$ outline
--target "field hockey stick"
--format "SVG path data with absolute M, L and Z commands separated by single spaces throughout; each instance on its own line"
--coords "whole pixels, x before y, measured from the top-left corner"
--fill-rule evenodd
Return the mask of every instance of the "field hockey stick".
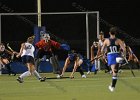
M 135 77 L 135 75 L 132 69 L 133 68 L 128 65 L 129 68 L 133 76 Z M 125 60 L 126 64 L 130 64 L 129 63 L 125 56 L 123 56 L 124 60 Z
M 90 62 L 95 61 L 93 60 L 98 59 L 102 57 L 104 55 L 102 54 L 96 57 L 93 58 L 95 59 L 90 60 Z
M 9 43 L 7 43 L 7 47 L 10 51 L 16 53 L 14 54 L 19 54 L 13 50 L 9 45 Z
M 11 52 L 15 52 L 13 55 L 12 53 L 11 60 L 15 59 L 14 58 L 14 54 L 19 54 L 13 50 L 9 45 L 9 43 L 7 43 L 7 47 Z
M 14 51 L 9 45 L 9 43 L 7 43 L 7 47 L 10 51 L 14 52 Z

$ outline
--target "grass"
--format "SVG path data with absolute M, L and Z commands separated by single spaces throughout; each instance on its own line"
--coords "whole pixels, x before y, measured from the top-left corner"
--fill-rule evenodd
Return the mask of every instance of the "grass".
M 0 78 L 0 100 L 139 100 L 140 96 L 140 71 L 136 70 L 134 72 L 136 76 L 137 77 L 133 77 L 130 71 L 131 70 L 124 70 L 124 72 L 120 74 L 119 73 L 119 77 L 116 88 L 114 92 L 110 92 L 108 89 L 108 85 L 110 84 L 111 80 L 111 75 L 109 74 L 104 73 L 104 71 L 101 71 L 96 74 L 98 75 L 94 75 L 92 72 L 89 76 L 88 74 L 86 79 L 81 78 L 79 74 L 80 73 L 75 73 L 75 78 L 73 79 L 66 78 L 64 79 L 48 79 L 44 82 L 40 82 L 33 76 L 28 77 L 24 79 L 24 83 L 19 83 L 15 80 L 18 76 L 9 76 L 5 74 L 1 75 Z M 42 76 L 51 77 L 55 77 L 55 75 L 51 73 L 41 73 Z M 65 76 L 69 76 L 70 74 L 71 73 L 67 72 L 66 71 Z

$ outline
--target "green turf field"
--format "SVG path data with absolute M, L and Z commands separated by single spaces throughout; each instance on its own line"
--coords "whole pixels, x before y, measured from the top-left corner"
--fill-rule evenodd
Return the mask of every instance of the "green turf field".
M 44 82 L 39 82 L 36 78 L 32 76 L 25 78 L 24 83 L 19 83 L 15 80 L 18 76 L 9 76 L 4 74 L 0 76 L 0 100 L 140 100 L 140 71 L 136 70 L 134 71 L 136 76 L 137 77 L 133 77 L 130 71 L 131 70 L 124 70 L 124 72 L 120 74 L 119 75 L 119 79 L 116 88 L 114 92 L 109 92 L 108 87 L 111 81 L 111 75 L 109 74 L 104 73 L 104 71 L 100 71 L 96 76 L 92 72 L 89 76 L 88 74 L 86 79 L 81 78 L 79 74 L 80 73 L 76 73 L 74 79 L 64 78 L 66 79 L 48 79 Z M 55 75 L 51 73 L 41 73 L 42 76 L 45 76 L 51 78 L 55 77 Z M 71 74 L 67 72 L 66 74 L 65 72 L 65 76 L 69 76 Z

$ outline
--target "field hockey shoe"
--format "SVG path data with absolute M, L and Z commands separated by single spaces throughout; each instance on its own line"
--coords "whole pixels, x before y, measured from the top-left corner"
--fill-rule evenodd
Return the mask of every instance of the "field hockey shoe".
M 114 90 L 114 87 L 112 87 L 111 85 L 108 87 L 111 92 L 115 91 Z
M 86 75 L 82 75 L 82 78 L 86 78 Z
M 41 77 L 43 78 L 39 78 L 40 82 L 45 82 L 46 78 L 47 77 Z
M 23 83 L 23 79 L 19 77 L 16 79 L 19 83 Z
M 88 70 L 87 75 L 92 73 L 89 71 Z
M 58 78 L 56 79 L 60 79 L 61 77 L 62 76 L 58 74 L 56 77 Z

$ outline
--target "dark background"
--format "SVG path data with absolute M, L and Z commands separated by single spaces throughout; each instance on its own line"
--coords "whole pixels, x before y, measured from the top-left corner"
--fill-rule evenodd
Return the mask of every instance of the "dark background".
M 104 31 L 105 33 L 106 38 L 107 36 L 109 27 L 113 25 L 119 27 L 120 29 L 120 33 L 122 34 L 118 35 L 123 37 L 121 38 L 125 38 L 127 43 L 130 45 L 131 45 L 133 51 L 139 56 L 139 51 L 138 53 L 140 41 L 139 40 L 140 36 L 139 31 L 140 13 L 139 11 L 140 7 L 139 5 L 139 1 L 121 0 L 42 0 L 42 12 L 63 12 L 90 11 L 99 11 L 100 15 L 100 30 Z M 15 13 L 28 12 L 37 12 L 37 7 L 36 0 L 0 0 L 0 13 L 17 12 Z M 29 34 L 23 32 L 20 33 L 16 33 L 15 32 L 17 41 L 24 41 L 25 39 Z M 8 36 L 7 35 L 3 35 L 2 41 L 14 41 L 15 39 L 15 37 L 11 36 L 8 34 Z M 32 23 L 32 17 L 29 21 L 27 20 L 26 19 L 28 25 L 30 26 L 24 29 L 27 29 L 33 24 L 37 23 L 37 19 L 36 21 Z M 7 37 L 12 37 L 14 37 L 12 39 Z M 9 25 L 12 26 L 14 25 Z M 7 33 L 3 33 L 6 34 L 7 34 Z

